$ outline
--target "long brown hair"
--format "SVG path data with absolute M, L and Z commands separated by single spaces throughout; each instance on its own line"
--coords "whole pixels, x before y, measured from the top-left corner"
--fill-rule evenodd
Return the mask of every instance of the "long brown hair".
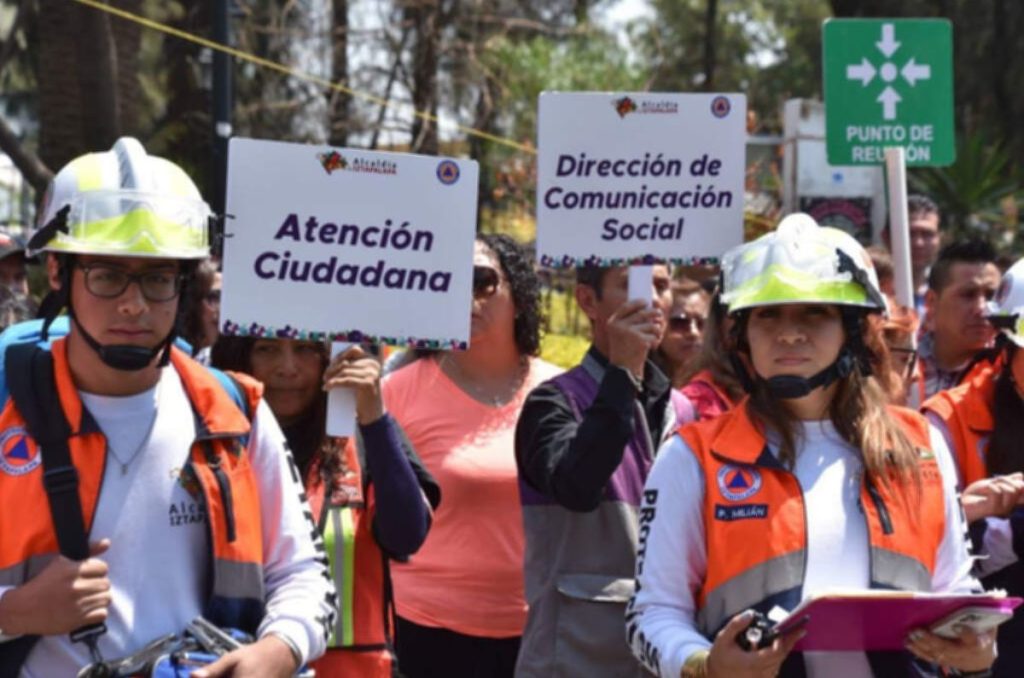
M 829 418 L 841 438 L 860 451 L 868 475 L 888 488 L 892 474 L 910 476 L 919 484 L 918 453 L 900 425 L 888 411 L 891 371 L 888 367 L 888 354 L 881 332 L 881 323 L 878 318 L 848 315 L 844 323 L 847 347 L 851 346 L 850 332 L 858 330 L 872 369 L 872 375 L 865 375 L 862 365 L 837 381 L 837 388 L 829 406 Z M 752 421 L 776 432 L 780 440 L 779 460 L 790 470 L 794 466 L 799 432 L 797 421 L 782 399 L 771 396 L 762 380 L 756 380 L 747 407 Z M 749 314 L 741 314 L 738 319 L 738 332 L 744 347 Z
M 722 329 L 726 320 L 725 306 L 721 305 L 718 292 L 711 299 L 709 316 L 705 328 L 701 350 L 689 368 L 684 373 L 682 379 L 683 383 L 689 383 L 699 372 L 706 370 L 710 373 L 716 385 L 724 389 L 733 403 L 739 402 L 745 393 L 744 389 L 733 368 L 729 358 L 731 343 L 730 339 Z

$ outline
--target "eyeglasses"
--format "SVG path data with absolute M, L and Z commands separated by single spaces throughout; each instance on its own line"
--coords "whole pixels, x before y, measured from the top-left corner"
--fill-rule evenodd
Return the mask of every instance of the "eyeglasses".
M 500 274 L 495 268 L 488 266 L 475 265 L 473 269 L 473 293 L 475 298 L 482 298 L 494 295 L 500 282 Z
M 144 297 L 150 302 L 164 302 L 175 298 L 180 291 L 182 276 L 177 271 L 167 270 L 152 270 L 134 274 L 121 269 L 102 264 L 76 266 L 83 272 L 86 289 L 95 296 L 102 298 L 116 298 L 123 294 L 130 284 L 134 282 L 138 284 Z
M 905 379 L 911 379 L 917 361 L 918 351 L 915 349 L 899 347 L 889 347 L 889 351 L 892 356 L 893 362 L 899 369 L 895 370 Z
M 217 290 L 211 290 L 205 294 L 203 298 L 205 302 L 211 305 L 219 305 L 221 300 L 221 292 L 218 288 Z
M 668 324 L 670 330 L 677 332 L 689 331 L 692 327 L 696 332 L 703 332 L 706 321 L 705 317 L 697 316 L 692 316 L 685 314 L 681 314 L 669 318 Z

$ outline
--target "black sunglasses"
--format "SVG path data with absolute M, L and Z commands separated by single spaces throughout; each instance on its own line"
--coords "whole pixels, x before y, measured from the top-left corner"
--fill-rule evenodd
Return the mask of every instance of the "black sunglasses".
M 495 293 L 500 282 L 500 274 L 495 268 L 488 266 L 474 265 L 473 272 L 473 293 L 475 298 L 486 297 L 490 297 Z

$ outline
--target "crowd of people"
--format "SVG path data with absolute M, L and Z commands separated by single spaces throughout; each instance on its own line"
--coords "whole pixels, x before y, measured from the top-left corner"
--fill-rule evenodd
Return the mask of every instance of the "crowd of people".
M 922 195 L 909 200 L 914 306 L 900 306 L 893 297 L 894 265 L 884 246 L 864 247 L 851 236 L 798 213 L 785 217 L 772 232 L 726 252 L 713 271 L 654 265 L 649 296 L 630 300 L 626 267 L 576 269 L 575 301 L 590 323 L 591 344 L 579 364 L 564 370 L 541 359 L 541 283 L 532 252 L 505 235 L 479 235 L 474 247 L 470 346 L 466 351 L 407 350 L 384 357 L 379 346 L 355 345 L 332 357 L 327 345 L 307 340 L 221 336 L 217 328 L 222 277 L 209 254 L 209 210 L 185 172 L 130 139 L 73 161 L 57 174 L 30 241 L 0 235 L 4 402 L 0 416 L 0 501 L 20 509 L 0 511 L 0 677 L 50 678 L 134 656 L 198 618 L 247 633 L 253 641 L 195 670 L 194 676 L 289 676 L 307 665 L 323 676 L 500 678 L 504 676 L 1014 676 L 1024 668 L 1024 622 L 1019 615 L 993 632 L 959 628 L 956 638 L 914 628 L 900 650 L 861 652 L 795 651 L 809 628 L 796 628 L 758 649 L 738 642 L 755 617 L 832 589 L 967 593 L 996 589 L 1024 593 L 1020 504 L 1024 490 L 1024 261 L 1009 266 L 986 241 L 943 238 L 939 208 Z M 344 439 L 326 434 L 327 392 L 338 387 L 355 392 L 357 433 Z M 39 266 L 49 290 L 38 305 L 29 294 L 27 267 Z

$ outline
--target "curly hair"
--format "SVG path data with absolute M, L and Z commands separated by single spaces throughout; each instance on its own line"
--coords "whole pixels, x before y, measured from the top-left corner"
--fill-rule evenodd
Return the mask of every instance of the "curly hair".
M 494 253 L 509 284 L 515 309 L 514 333 L 516 345 L 520 355 L 536 356 L 539 352 L 540 346 L 540 329 L 543 319 L 540 301 L 540 279 L 534 267 L 533 258 L 528 250 L 510 237 L 503 234 L 480 234 L 476 239 Z

